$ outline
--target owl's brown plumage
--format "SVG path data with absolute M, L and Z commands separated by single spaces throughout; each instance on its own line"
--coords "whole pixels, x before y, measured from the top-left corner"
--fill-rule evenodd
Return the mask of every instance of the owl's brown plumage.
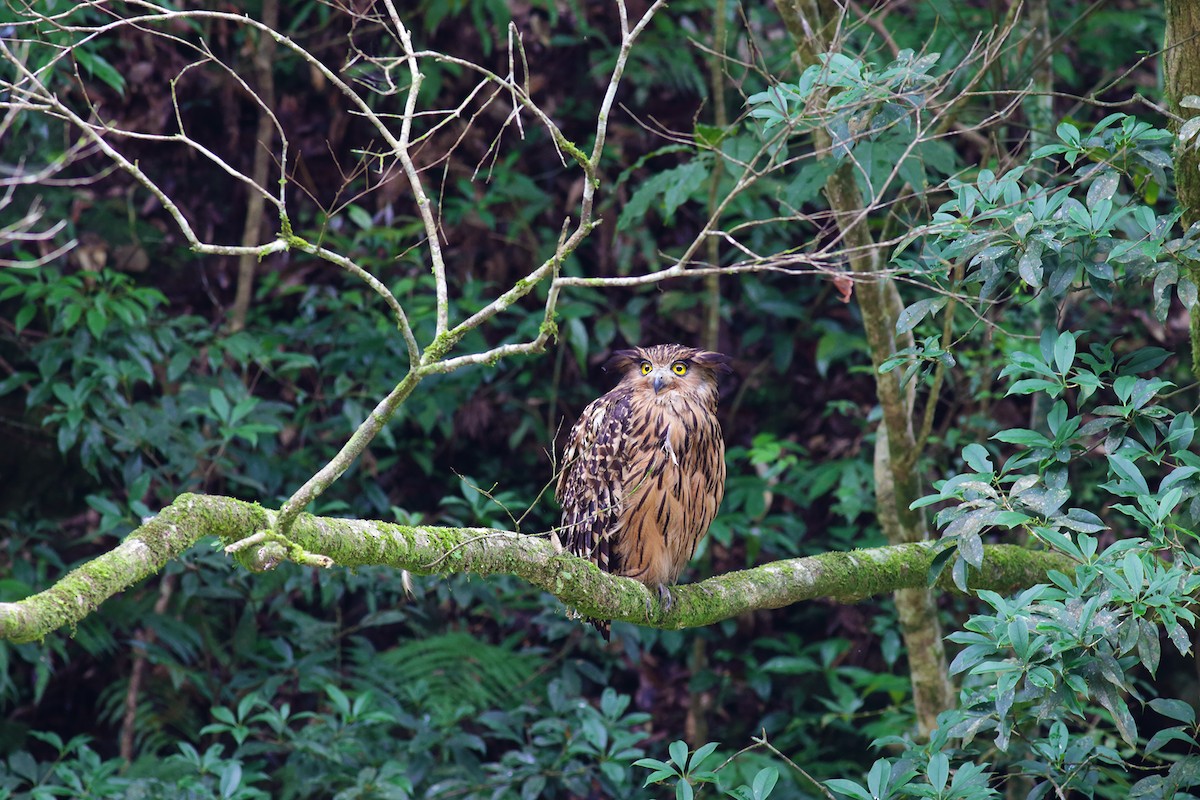
M 707 531 L 723 498 L 726 473 L 722 432 L 716 416 L 718 372 L 730 372 L 728 356 L 679 345 L 659 345 L 615 352 L 604 369 L 621 371 L 622 377 L 616 387 L 588 405 L 570 433 L 555 494 L 563 508 L 561 535 L 569 551 L 594 562 L 601 570 L 635 579 L 658 591 L 669 604 L 667 585 L 674 583 Z M 608 621 L 592 621 L 607 640 L 609 631 Z

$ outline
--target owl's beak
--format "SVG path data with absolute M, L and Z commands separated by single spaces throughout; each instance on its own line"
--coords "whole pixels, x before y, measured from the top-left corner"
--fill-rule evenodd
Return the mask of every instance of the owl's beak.
M 664 376 L 660 374 L 655 374 L 653 378 L 652 384 L 657 395 L 666 383 L 666 380 Z

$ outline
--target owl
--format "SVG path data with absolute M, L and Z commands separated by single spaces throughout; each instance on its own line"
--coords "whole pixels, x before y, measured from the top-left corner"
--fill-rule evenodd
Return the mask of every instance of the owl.
M 656 591 L 668 609 L 672 600 L 667 586 L 674 583 L 708 529 L 723 498 L 726 473 L 722 432 L 716 416 L 719 374 L 732 372 L 726 355 L 674 344 L 617 351 L 603 367 L 622 376 L 617 386 L 588 405 L 570 432 L 555 493 L 562 507 L 560 535 L 568 551 L 592 561 L 603 571 L 635 579 Z M 592 624 L 608 639 L 609 622 L 593 620 Z

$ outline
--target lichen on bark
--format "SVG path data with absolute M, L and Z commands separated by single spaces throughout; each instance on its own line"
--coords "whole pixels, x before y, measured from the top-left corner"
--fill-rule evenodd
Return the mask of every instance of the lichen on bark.
M 1169 0 L 1165 3 L 1166 21 L 1165 45 L 1163 55 L 1164 86 L 1170 112 L 1185 121 L 1200 112 L 1180 105 L 1183 98 L 1192 95 L 1200 95 L 1200 0 Z M 1194 139 L 1189 145 L 1175 148 L 1174 163 L 1176 194 L 1183 215 L 1182 219 L 1185 229 L 1200 219 L 1200 144 Z M 1192 313 L 1190 323 L 1193 374 L 1200 376 L 1200 314 Z M 1200 263 L 1188 260 L 1183 263 L 1187 275 L 1200 285 Z M 1177 131 L 1181 122 L 1173 122 L 1173 127 Z
M 846 603 L 902 588 L 923 588 L 929 568 L 941 544 L 924 542 L 783 560 L 672 588 L 672 607 L 663 609 L 656 594 L 634 580 L 601 572 L 594 564 L 557 549 L 549 537 L 488 529 L 408 526 L 382 522 L 299 515 L 291 529 L 291 541 L 306 552 L 327 557 L 335 567 L 388 566 L 424 574 L 512 574 L 553 595 L 585 616 L 671 629 L 709 625 L 751 610 L 778 608 L 800 601 L 827 598 Z M 208 535 L 230 545 L 269 527 L 270 512 L 256 504 L 220 496 L 183 495 L 128 536 L 117 548 L 71 571 L 48 589 L 18 602 L 0 603 L 0 638 L 18 642 L 38 640 L 60 628 L 72 628 L 107 599 L 158 572 Z M 1005 546 L 988 546 L 984 570 L 977 576 L 980 588 L 1007 591 L 1042 580 L 1049 569 L 1065 569 L 1070 565 L 1063 557 Z

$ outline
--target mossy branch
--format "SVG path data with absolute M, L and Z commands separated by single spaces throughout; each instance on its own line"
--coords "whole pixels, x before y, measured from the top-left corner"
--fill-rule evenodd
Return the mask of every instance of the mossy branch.
M 547 537 L 478 528 L 441 528 L 299 515 L 285 544 L 272 537 L 234 554 L 241 563 L 253 569 L 269 568 L 284 558 L 347 567 L 382 565 L 424 574 L 512 574 L 548 592 L 588 617 L 628 621 L 657 628 L 677 629 L 711 624 L 750 610 L 776 608 L 820 597 L 848 603 L 901 588 L 924 587 L 930 563 L 941 546 L 933 541 L 782 560 L 672 588 L 674 604 L 664 611 L 656 595 L 634 580 L 602 573 L 591 563 L 559 550 Z M 0 639 L 22 642 L 37 640 L 62 627 L 74 626 L 107 599 L 156 573 L 207 535 L 215 535 L 229 546 L 270 528 L 270 510 L 232 498 L 185 494 L 129 535 L 118 547 L 70 572 L 49 589 L 18 602 L 0 603 Z M 1006 592 L 1042 581 L 1049 569 L 1069 570 L 1072 562 L 1061 556 L 1003 544 L 985 547 L 984 570 L 972 576 L 974 587 Z

